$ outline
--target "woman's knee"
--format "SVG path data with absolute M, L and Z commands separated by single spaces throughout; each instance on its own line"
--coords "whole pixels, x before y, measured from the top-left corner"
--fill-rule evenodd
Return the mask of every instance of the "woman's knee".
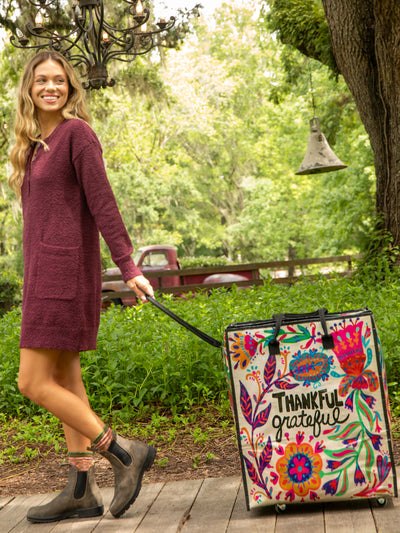
M 43 397 L 45 394 L 46 386 L 46 382 L 42 380 L 38 382 L 34 379 L 30 378 L 25 374 L 20 372 L 18 379 L 18 387 L 21 394 L 35 403 L 41 405 L 43 401 Z
M 26 349 L 21 349 L 21 355 L 18 379 L 18 387 L 22 395 L 41 405 L 47 393 L 48 386 L 53 380 L 53 376 L 56 357 L 56 353 L 49 351 L 45 351 Z
M 25 377 L 20 371 L 18 378 L 18 386 L 20 393 L 24 396 L 29 398 L 31 393 L 31 389 L 29 380 L 25 378 Z

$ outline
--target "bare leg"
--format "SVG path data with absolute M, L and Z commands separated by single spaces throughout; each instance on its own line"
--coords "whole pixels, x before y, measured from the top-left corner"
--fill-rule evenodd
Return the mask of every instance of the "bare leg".
M 76 355 L 72 356 L 70 364 L 60 360 L 67 353 L 57 350 L 33 349 L 22 348 L 21 353 L 19 379 L 18 385 L 21 393 L 59 418 L 67 430 L 66 435 L 68 446 L 80 448 L 71 451 L 82 451 L 82 447 L 88 441 L 93 441 L 103 430 L 104 425 L 94 412 L 90 409 L 80 376 L 80 364 L 79 368 L 79 381 L 76 380 L 77 368 Z M 70 377 L 75 376 L 75 381 L 71 386 Z M 59 382 L 65 384 L 69 381 L 68 389 Z M 70 378 L 66 378 L 68 373 Z
M 82 379 L 80 360 L 79 352 L 62 352 L 59 357 L 56 369 L 55 381 L 62 387 L 73 393 L 77 396 L 89 407 L 90 407 L 85 388 Z M 65 423 L 63 423 L 63 427 L 66 440 L 67 446 L 69 452 L 86 452 L 89 445 L 90 447 L 90 440 L 86 437 Z M 102 425 L 101 420 L 95 415 L 100 425 Z
M 55 350 L 33 349 L 21 349 L 20 369 L 18 385 L 21 393 L 56 416 L 63 424 L 69 451 L 82 452 L 90 441 L 94 441 L 103 430 L 104 425 L 91 409 L 83 386 L 78 353 Z M 138 441 L 129 441 L 113 433 L 108 429 L 103 438 L 96 443 L 97 451 L 111 463 L 114 472 L 115 484 L 114 496 L 110 506 L 111 513 L 116 517 L 121 516 L 136 499 L 139 493 L 144 472 L 152 466 L 156 452 L 154 448 Z M 76 509 L 77 501 L 75 493 L 70 491 L 70 483 L 58 498 L 46 505 L 30 509 L 28 513 L 28 520 L 41 522 L 57 520 L 77 515 L 82 516 L 88 512 L 98 514 L 102 512 L 101 499 L 95 498 L 95 505 L 88 504 L 86 508 Z M 69 471 L 75 473 L 76 468 Z

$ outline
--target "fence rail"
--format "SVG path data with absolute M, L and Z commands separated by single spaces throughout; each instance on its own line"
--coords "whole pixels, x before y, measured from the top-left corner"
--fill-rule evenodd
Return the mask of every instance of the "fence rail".
M 315 265 L 345 264 L 345 271 L 338 272 L 332 267 L 328 269 L 324 268 L 320 271 L 319 275 L 331 276 L 333 271 L 336 275 L 344 276 L 349 275 L 353 270 L 354 262 L 361 258 L 362 254 L 327 257 L 251 263 L 230 265 L 207 267 L 190 268 L 178 270 L 169 270 L 153 272 L 146 272 L 145 275 L 148 279 L 157 278 L 159 283 L 158 292 L 177 294 L 199 290 L 208 290 L 223 287 L 228 288 L 233 285 L 243 287 L 263 285 L 266 276 L 258 275 L 262 270 L 270 271 L 273 283 L 290 284 L 304 276 L 301 271 L 301 267 L 307 267 Z M 202 284 L 183 284 L 182 280 L 187 276 L 201 274 L 206 275 L 241 272 L 242 271 L 252 271 L 252 279 L 240 281 Z M 134 296 L 133 291 L 125 291 L 121 292 L 111 292 L 103 294 L 103 301 Z M 172 287 L 162 287 L 162 279 L 170 276 L 179 276 L 182 284 Z M 103 282 L 121 280 L 121 275 L 103 275 Z M 306 276 L 310 278 L 316 277 L 314 274 Z

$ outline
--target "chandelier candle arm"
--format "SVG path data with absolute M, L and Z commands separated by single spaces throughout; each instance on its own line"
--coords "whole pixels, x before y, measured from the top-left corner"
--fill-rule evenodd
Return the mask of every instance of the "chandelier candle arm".
M 172 29 L 176 21 L 174 17 L 170 17 L 168 23 L 164 18 L 157 22 L 155 27 L 149 28 L 150 11 L 141 0 L 122 0 L 127 6 L 124 17 L 128 20 L 125 28 L 116 28 L 105 20 L 103 0 L 75 0 L 72 6 L 71 30 L 66 34 L 46 28 L 46 20 L 52 21 L 58 5 L 57 0 L 27 0 L 30 4 L 36 8 L 35 20 L 26 24 L 24 33 L 19 27 L 16 31 L 16 35 L 12 35 L 10 39 L 11 44 L 17 48 L 34 49 L 47 49 L 59 51 L 76 67 L 83 66 L 86 70 L 87 81 L 83 84 L 85 88 L 96 89 L 114 85 L 115 81 L 108 76 L 107 65 L 111 59 L 129 63 L 133 61 L 136 56 L 145 54 L 155 47 L 161 45 L 162 39 L 160 34 L 165 34 Z

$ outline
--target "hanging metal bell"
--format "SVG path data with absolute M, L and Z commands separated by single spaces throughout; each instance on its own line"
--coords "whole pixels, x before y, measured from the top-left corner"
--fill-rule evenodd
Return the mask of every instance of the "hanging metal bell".
M 343 169 L 347 167 L 333 152 L 321 130 L 319 120 L 317 117 L 313 117 L 310 121 L 310 132 L 306 154 L 298 170 L 295 174 L 300 175 L 314 174 L 328 172 Z

